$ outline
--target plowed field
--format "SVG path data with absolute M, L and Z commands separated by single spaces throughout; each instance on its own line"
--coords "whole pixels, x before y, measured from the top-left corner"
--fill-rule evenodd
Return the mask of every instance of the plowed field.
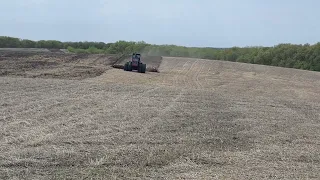
M 142 74 L 135 72 L 126 72 L 120 69 L 108 69 L 99 76 L 78 79 L 54 78 L 27 78 L 3 75 L 0 80 L 0 179 L 89 179 L 93 178 L 110 179 L 262 179 L 320 179 L 320 73 L 274 67 L 197 59 L 164 57 L 159 69 L 161 73 L 150 73 Z

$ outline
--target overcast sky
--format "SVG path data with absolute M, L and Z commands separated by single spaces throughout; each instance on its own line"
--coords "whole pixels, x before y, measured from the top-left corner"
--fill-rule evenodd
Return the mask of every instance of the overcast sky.
M 312 44 L 320 41 L 320 1 L 316 0 L 90 0 L 0 0 L 0 36 L 11 36 L 35 40 L 50 39 L 64 41 L 91 41 L 114 42 L 118 40 L 137 41 L 143 40 L 153 44 L 172 44 L 190 46 L 228 47 L 233 46 L 270 46 L 280 43 Z

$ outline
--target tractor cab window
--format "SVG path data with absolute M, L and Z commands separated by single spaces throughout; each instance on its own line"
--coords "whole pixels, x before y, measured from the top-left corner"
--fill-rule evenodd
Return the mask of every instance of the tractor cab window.
M 132 57 L 133 60 L 140 60 L 141 55 L 139 54 L 133 54 Z

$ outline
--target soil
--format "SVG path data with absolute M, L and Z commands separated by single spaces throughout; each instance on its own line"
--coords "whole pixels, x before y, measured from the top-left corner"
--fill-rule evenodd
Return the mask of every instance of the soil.
M 187 58 L 163 57 L 159 68 L 160 73 L 141 73 L 127 72 L 120 69 L 111 68 L 100 75 L 89 78 L 81 78 L 71 68 L 77 69 L 86 77 L 85 69 L 104 67 L 112 62 L 113 57 L 62 55 L 40 55 L 22 56 L 14 55 L 9 59 L 7 55 L 1 58 L 1 72 L 10 72 L 0 77 L 0 179 L 320 179 L 320 73 L 300 70 L 230 62 Z M 65 67 L 63 78 L 21 78 L 32 74 L 39 74 L 44 69 L 46 73 L 53 67 Z M 77 79 L 69 78 L 73 74 Z M 55 71 L 50 74 L 60 74 Z
M 95 77 L 100 75 L 110 68 L 118 59 L 118 55 L 96 55 L 82 54 L 78 55 L 74 54 L 63 53 L 60 51 L 51 50 L 51 52 L 23 52 L 25 51 L 17 52 L 1 52 L 0 61 L 0 76 L 23 77 L 44 78 L 74 79 L 82 79 Z

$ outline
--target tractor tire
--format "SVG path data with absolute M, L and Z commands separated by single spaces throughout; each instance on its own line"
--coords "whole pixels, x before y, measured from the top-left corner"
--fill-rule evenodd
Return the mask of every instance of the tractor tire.
M 125 63 L 124 67 L 124 71 L 128 71 L 128 63 Z
M 132 65 L 129 61 L 128 66 L 128 71 L 132 71 Z
M 145 73 L 146 71 L 146 64 L 141 64 L 141 73 Z

